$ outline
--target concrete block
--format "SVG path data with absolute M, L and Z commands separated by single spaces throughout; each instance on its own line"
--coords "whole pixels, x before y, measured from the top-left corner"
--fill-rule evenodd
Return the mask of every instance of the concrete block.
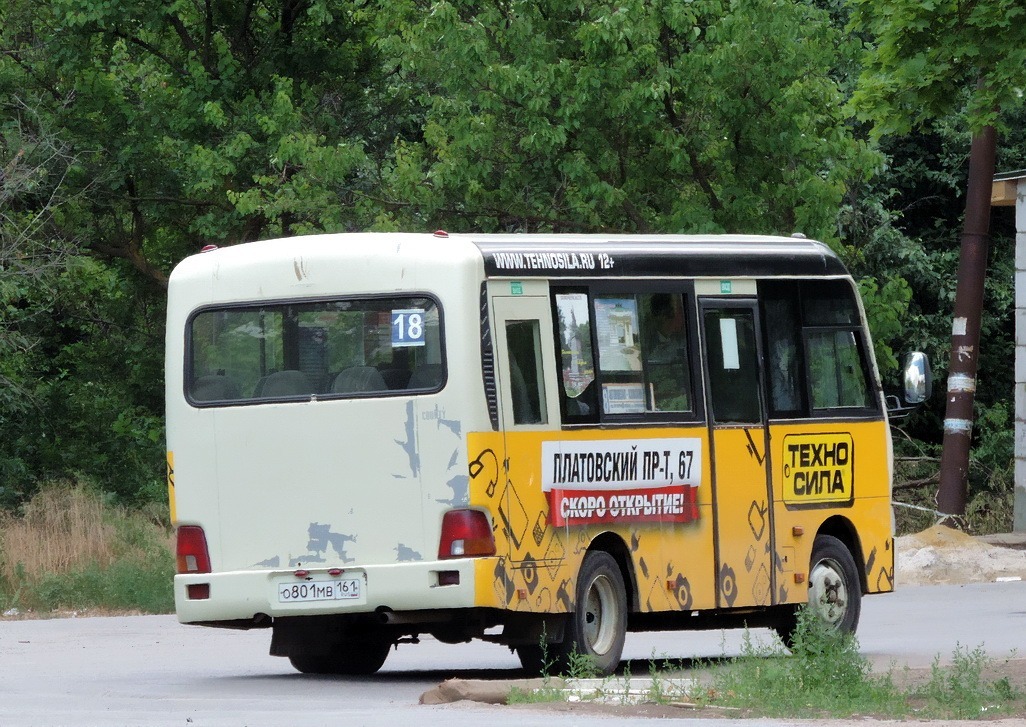
M 1022 532 L 1026 531 L 1026 461 L 1017 458 L 1015 462 L 1013 513 L 1013 532 Z

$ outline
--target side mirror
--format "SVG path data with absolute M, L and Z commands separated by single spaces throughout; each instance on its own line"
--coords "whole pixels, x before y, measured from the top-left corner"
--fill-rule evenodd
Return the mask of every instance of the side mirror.
M 912 352 L 906 356 L 904 364 L 904 399 L 906 404 L 913 405 L 921 404 L 932 395 L 932 376 L 928 357 L 923 352 Z

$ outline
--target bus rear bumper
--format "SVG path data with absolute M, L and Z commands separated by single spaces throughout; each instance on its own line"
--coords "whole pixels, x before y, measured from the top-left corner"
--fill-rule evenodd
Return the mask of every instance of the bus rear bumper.
M 219 622 L 236 626 L 251 621 L 256 625 L 270 617 L 281 617 L 395 612 L 471 608 L 475 606 L 475 570 L 480 559 L 456 559 L 443 561 L 403 563 L 334 569 L 272 570 L 253 570 L 203 574 L 179 574 L 174 579 L 176 612 L 180 622 L 215 625 Z M 345 580 L 349 585 L 338 585 Z

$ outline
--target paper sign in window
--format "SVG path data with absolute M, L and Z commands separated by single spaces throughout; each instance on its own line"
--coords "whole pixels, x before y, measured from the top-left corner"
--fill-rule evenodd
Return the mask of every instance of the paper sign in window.
M 721 318 L 719 322 L 723 364 L 723 370 L 740 370 L 738 338 L 737 329 L 737 321 L 732 318 Z

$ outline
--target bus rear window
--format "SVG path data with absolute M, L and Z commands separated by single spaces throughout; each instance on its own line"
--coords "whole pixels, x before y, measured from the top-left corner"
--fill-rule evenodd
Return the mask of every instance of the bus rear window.
M 190 319 L 187 340 L 186 390 L 189 400 L 198 404 L 237 404 L 276 400 L 388 395 L 438 390 L 444 381 L 439 309 L 433 300 L 426 297 L 371 298 L 204 309 Z

